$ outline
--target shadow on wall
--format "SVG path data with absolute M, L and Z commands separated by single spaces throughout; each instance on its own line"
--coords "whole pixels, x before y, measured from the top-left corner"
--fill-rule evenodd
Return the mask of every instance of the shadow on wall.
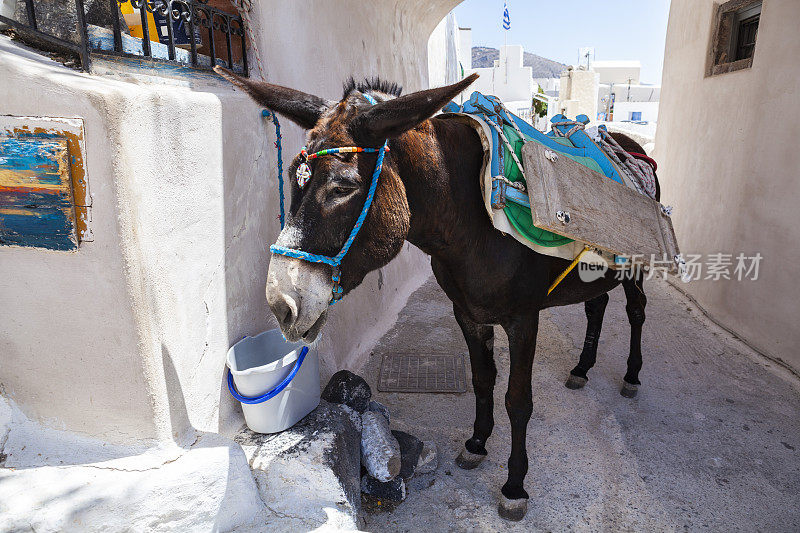
M 252 336 L 278 326 L 267 303 L 265 289 L 270 256 L 269 245 L 276 240 L 281 228 L 277 215 L 279 206 L 276 141 L 272 124 L 261 117 L 261 108 L 242 93 L 237 91 L 237 98 L 221 98 L 221 132 L 238 132 L 235 137 L 223 137 L 223 155 L 224 237 L 225 241 L 224 264 L 225 307 L 227 330 L 227 348 L 219 353 L 221 360 L 213 367 L 221 369 L 218 409 L 218 431 L 229 436 L 243 425 L 241 406 L 231 396 L 227 389 L 225 358 L 227 349 L 247 335 Z M 244 99 L 249 105 L 241 105 Z
M 175 365 L 171 355 L 167 347 L 162 342 L 161 347 L 162 363 L 163 367 L 169 417 L 173 440 L 179 445 L 189 441 L 188 434 L 190 430 L 197 431 L 192 425 L 190 421 L 183 391 Z M 184 433 L 179 436 L 178 431 Z

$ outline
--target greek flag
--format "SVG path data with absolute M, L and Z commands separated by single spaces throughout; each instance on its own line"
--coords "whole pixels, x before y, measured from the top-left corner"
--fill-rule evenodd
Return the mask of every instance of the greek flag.
M 504 2 L 503 20 L 502 24 L 504 29 L 506 30 L 510 30 L 511 25 L 509 12 L 507 6 L 508 5 Z

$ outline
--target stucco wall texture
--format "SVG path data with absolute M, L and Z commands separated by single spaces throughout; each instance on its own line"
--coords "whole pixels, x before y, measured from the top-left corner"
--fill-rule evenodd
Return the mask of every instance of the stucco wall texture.
M 795 0 L 767 0 L 763 4 L 752 68 L 705 78 L 707 55 L 713 30 L 714 1 L 672 0 L 668 26 L 660 108 L 654 156 L 659 164 L 659 175 L 662 185 L 662 202 L 675 206 L 673 221 L 684 254 L 740 253 L 763 256 L 757 281 L 700 280 L 681 286 L 714 318 L 766 354 L 800 370 L 800 328 L 796 327 L 800 298 L 798 276 L 800 249 L 794 245 L 800 234 L 800 212 L 796 205 L 800 192 L 800 151 L 796 150 L 800 131 L 800 38 L 797 32 L 800 4 Z
M 150 84 L 140 75 L 135 83 L 71 71 L 33 54 L 22 54 L 6 40 L 0 59 L 0 93 L 4 114 L 83 117 L 86 135 L 87 176 L 91 185 L 93 242 L 84 242 L 76 253 L 62 253 L 26 248 L 1 249 L 0 306 L 9 319 L 0 324 L 1 378 L 4 393 L 17 402 L 28 415 L 53 425 L 119 442 L 142 438 L 179 438 L 192 426 L 204 430 L 218 430 L 228 399 L 221 389 L 224 355 L 230 342 L 271 325 L 264 297 L 264 282 L 269 258 L 264 245 L 278 232 L 271 206 L 276 205 L 274 151 L 255 104 L 212 78 L 193 80 L 193 87 L 170 83 Z
M 223 81 L 205 76 L 168 80 L 97 61 L 94 75 L 73 71 L 0 37 L 0 112 L 8 115 L 78 117 L 84 119 L 87 175 L 93 195 L 91 228 L 95 237 L 74 253 L 4 247 L 0 251 L 0 393 L 14 400 L 28 416 L 49 425 L 121 443 L 150 438 L 184 440 L 192 429 L 229 433 L 241 424 L 240 411 L 223 385 L 225 352 L 239 338 L 276 326 L 263 295 L 269 259 L 268 246 L 278 236 L 276 170 L 273 126 L 264 123 L 257 105 Z M 254 2 L 253 20 L 267 80 L 337 99 L 346 76 L 381 75 L 414 90 L 427 86 L 427 41 L 432 29 L 458 1 L 399 0 L 374 4 L 350 1 Z M 427 258 L 409 244 L 395 261 L 365 279 L 364 284 L 333 309 L 319 346 L 325 369 L 358 368 L 375 341 L 390 327 L 408 295 L 428 275 Z M 287 158 L 300 149 L 304 132 L 284 120 L 283 148 Z

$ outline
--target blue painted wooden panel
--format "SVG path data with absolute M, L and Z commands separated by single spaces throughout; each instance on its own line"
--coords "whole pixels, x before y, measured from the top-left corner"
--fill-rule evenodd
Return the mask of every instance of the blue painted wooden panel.
M 76 250 L 78 245 L 75 228 L 75 213 L 67 139 L 32 134 L 9 137 L 0 137 L 0 245 L 12 245 L 38 247 L 56 250 Z

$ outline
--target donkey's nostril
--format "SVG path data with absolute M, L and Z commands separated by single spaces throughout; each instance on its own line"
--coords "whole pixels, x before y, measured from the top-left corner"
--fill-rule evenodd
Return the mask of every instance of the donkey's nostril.
M 295 295 L 285 294 L 282 293 L 270 303 L 273 312 L 278 320 L 280 328 L 285 331 L 291 328 L 297 320 L 299 314 L 298 301 Z

